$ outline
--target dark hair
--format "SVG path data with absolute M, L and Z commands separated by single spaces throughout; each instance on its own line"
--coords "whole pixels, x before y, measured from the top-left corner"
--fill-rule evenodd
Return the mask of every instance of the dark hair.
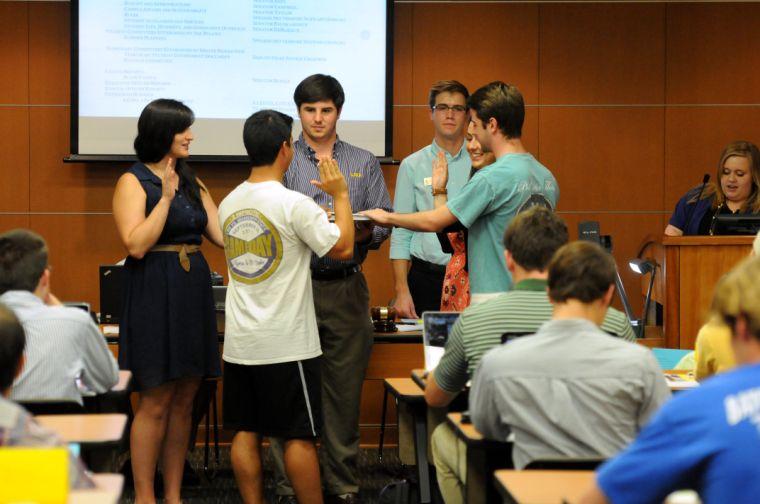
M 14 380 L 16 372 L 24 350 L 26 341 L 25 334 L 22 326 L 13 312 L 0 303 L 0 392 L 3 392 L 10 388 Z
M 134 141 L 134 149 L 139 160 L 144 163 L 153 163 L 161 161 L 170 151 L 175 135 L 184 132 L 193 124 L 195 118 L 191 109 L 181 102 L 173 99 L 158 99 L 149 103 L 143 110 L 138 120 L 138 133 Z M 194 172 L 183 159 L 177 159 L 175 169 L 180 179 L 180 186 L 194 205 L 201 206 L 200 187 Z
M 469 91 L 463 84 L 455 80 L 440 80 L 433 84 L 430 90 L 428 99 L 430 108 L 434 108 L 436 99 L 439 94 L 445 92 L 462 94 L 466 101 L 469 97 Z
M 345 96 L 343 88 L 337 79 L 331 76 L 322 74 L 315 74 L 306 78 L 299 83 L 294 92 L 294 101 L 298 110 L 303 103 L 313 103 L 321 101 L 332 101 L 339 112 L 342 108 L 345 101 Z
M 510 253 L 517 264 L 528 271 L 542 271 L 546 269 L 556 251 L 568 241 L 568 228 L 562 219 L 546 207 L 536 206 L 518 214 L 511 222 L 505 232 L 503 240 L 504 246 Z
M 525 109 L 523 97 L 516 86 L 498 81 L 494 81 L 478 89 L 468 98 L 467 103 L 468 108 L 474 110 L 477 116 L 485 125 L 492 118 L 496 119 L 500 131 L 508 138 L 520 138 L 524 121 Z
M 23 229 L 14 229 L 0 235 L 0 294 L 10 290 L 21 290 L 34 292 L 44 271 L 48 264 L 48 250 L 44 239 L 39 235 L 29 230 Z
M 262 110 L 253 114 L 246 120 L 243 131 L 243 140 L 248 156 L 253 167 L 270 165 L 275 161 L 284 141 L 290 146 L 293 118 L 275 110 Z
M 548 268 L 548 277 L 549 297 L 556 302 L 564 302 L 570 299 L 576 299 L 586 304 L 603 298 L 609 288 L 615 282 L 616 266 L 612 256 L 595 243 L 583 241 L 577 241 L 565 245 L 558 250 L 551 261 Z

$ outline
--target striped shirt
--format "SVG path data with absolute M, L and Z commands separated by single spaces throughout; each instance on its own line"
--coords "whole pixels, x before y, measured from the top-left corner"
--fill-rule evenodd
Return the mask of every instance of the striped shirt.
M 473 376 L 482 356 L 491 349 L 501 344 L 501 336 L 506 333 L 535 333 L 541 325 L 551 319 L 553 309 L 546 291 L 547 281 L 539 279 L 528 279 L 520 282 L 510 291 L 492 299 L 466 309 L 459 318 L 453 327 L 446 343 L 444 355 L 434 371 L 435 382 L 444 390 L 454 393 L 460 391 Z M 629 322 L 623 313 L 613 308 L 609 308 L 601 328 L 605 332 L 610 333 L 629 341 L 635 341 L 635 336 Z
M 390 198 L 378 160 L 372 153 L 342 141 L 338 138 L 334 144 L 332 156 L 336 161 L 348 184 L 350 204 L 353 212 L 377 208 L 393 211 Z M 288 170 L 284 177 L 283 183 L 287 188 L 301 193 L 311 198 L 320 206 L 332 208 L 332 197 L 312 184 L 310 180 L 319 180 L 318 160 L 315 152 L 304 139 L 302 133 L 294 143 L 294 155 Z M 311 268 L 339 269 L 363 263 L 369 249 L 377 249 L 390 233 L 390 228 L 374 226 L 370 242 L 355 244 L 353 260 L 341 261 L 327 257 L 319 258 L 312 254 Z
M 26 335 L 25 364 L 20 375 L 13 384 L 10 398 L 15 401 L 36 400 L 60 400 L 75 401 L 82 404 L 82 393 L 104 393 L 118 381 L 118 366 L 107 346 L 105 338 L 87 313 L 77 308 L 62 306 L 49 306 L 31 292 L 15 290 L 6 292 L 0 297 L 0 301 L 14 312 L 23 326 Z M 78 381 L 85 390 L 80 390 Z

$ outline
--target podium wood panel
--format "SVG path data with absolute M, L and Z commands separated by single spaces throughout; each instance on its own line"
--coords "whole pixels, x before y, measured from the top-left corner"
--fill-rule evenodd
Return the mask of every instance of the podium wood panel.
M 689 349 L 693 349 L 698 330 L 705 321 L 708 315 L 715 285 L 722 276 L 750 254 L 753 236 L 690 236 L 688 237 L 664 237 L 663 242 L 666 252 L 665 274 L 666 278 L 665 334 L 667 347 Z

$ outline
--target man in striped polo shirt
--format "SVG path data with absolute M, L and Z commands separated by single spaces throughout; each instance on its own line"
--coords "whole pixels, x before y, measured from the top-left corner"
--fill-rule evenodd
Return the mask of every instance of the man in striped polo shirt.
M 321 441 L 323 454 L 322 479 L 328 502 L 356 502 L 359 488 L 356 471 L 359 446 L 359 418 L 361 390 L 372 347 L 374 334 L 369 314 L 369 291 L 361 266 L 369 251 L 378 249 L 391 230 L 366 223 L 357 224 L 353 257 L 347 260 L 339 260 L 313 255 L 311 262 L 312 287 L 323 358 L 322 365 L 322 403 L 324 420 Z M 304 194 L 328 210 L 333 204 L 332 197 L 310 182 L 318 179 L 320 159 L 329 158 L 335 161 L 347 182 L 350 204 L 354 212 L 377 207 L 391 210 L 390 199 L 379 162 L 372 153 L 341 140 L 337 134 L 337 125 L 345 99 L 344 91 L 339 81 L 330 75 L 316 74 L 306 78 L 296 87 L 294 98 L 303 132 L 293 144 L 293 158 L 283 181 L 287 188 Z M 275 448 L 273 452 L 276 465 L 278 501 L 292 502 L 293 490 L 284 479 L 281 450 Z
M 465 310 L 453 327 L 446 344 L 444 355 L 435 370 L 429 376 L 425 394 L 428 405 L 435 407 L 446 407 L 459 393 L 472 377 L 483 355 L 492 348 L 500 345 L 504 334 L 516 337 L 533 333 L 552 316 L 552 307 L 547 294 L 548 265 L 555 252 L 569 240 L 567 227 L 560 217 L 544 207 L 535 207 L 516 215 L 504 234 L 505 260 L 514 282 L 513 290 Z M 457 439 L 450 427 L 444 422 L 436 428 L 432 436 L 432 449 L 440 490 L 447 503 L 464 502 L 464 486 L 466 467 L 465 445 Z M 633 341 L 635 336 L 628 320 L 620 311 L 610 308 L 601 327 L 604 331 L 623 339 Z

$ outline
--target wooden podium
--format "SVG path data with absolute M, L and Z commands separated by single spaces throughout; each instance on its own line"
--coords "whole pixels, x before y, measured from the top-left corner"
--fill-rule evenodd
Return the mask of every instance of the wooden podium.
M 697 333 L 707 318 L 715 286 L 718 280 L 751 252 L 754 236 L 694 236 L 672 237 L 665 236 L 662 241 L 665 251 L 664 273 L 666 293 L 665 297 L 664 328 L 666 347 L 671 348 L 693 349 Z

